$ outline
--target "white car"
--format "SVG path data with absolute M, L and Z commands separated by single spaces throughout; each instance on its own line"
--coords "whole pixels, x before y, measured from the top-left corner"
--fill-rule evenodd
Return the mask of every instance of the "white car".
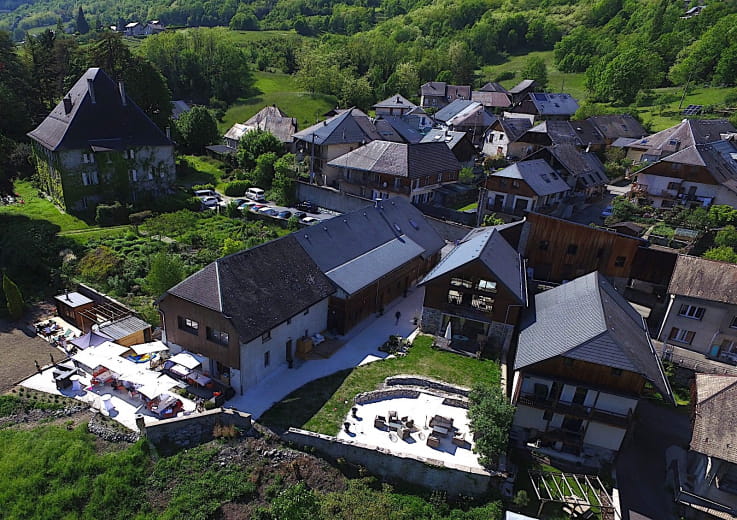
M 198 197 L 201 201 L 203 205 L 211 209 L 216 207 L 217 206 L 219 202 L 217 198 L 212 196 L 202 196 Z
M 313 225 L 319 222 L 319 219 L 312 217 L 308 216 L 303 218 L 302 217 L 301 222 L 304 224 L 309 225 Z

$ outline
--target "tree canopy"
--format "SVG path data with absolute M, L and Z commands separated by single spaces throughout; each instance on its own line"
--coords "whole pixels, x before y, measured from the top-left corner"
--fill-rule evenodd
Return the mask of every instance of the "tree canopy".
M 475 451 L 479 456 L 479 462 L 486 466 L 492 465 L 498 458 L 498 456 L 506 450 L 509 432 L 514 414 L 514 407 L 502 392 L 499 385 L 484 384 L 474 387 L 469 396 L 470 403 L 468 413 L 470 421 L 470 427 L 475 436 Z
M 204 153 L 205 146 L 215 143 L 221 138 L 217 127 L 217 123 L 210 110 L 202 106 L 195 106 L 190 110 L 181 114 L 175 122 L 180 147 L 187 153 L 191 153 L 200 154 Z

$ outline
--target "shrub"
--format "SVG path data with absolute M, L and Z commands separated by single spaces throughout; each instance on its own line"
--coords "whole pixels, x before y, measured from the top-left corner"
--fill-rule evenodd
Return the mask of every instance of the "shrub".
M 209 183 L 207 184 L 192 185 L 192 189 L 193 191 L 202 190 L 214 190 L 215 188 L 214 184 Z
M 96 220 L 97 224 L 104 227 L 109 226 L 120 225 L 128 223 L 129 209 L 127 206 L 123 206 L 120 202 L 117 201 L 110 205 L 102 204 L 98 205 L 96 209 Z
M 237 180 L 228 183 L 224 190 L 225 195 L 234 197 L 243 196 L 248 188 L 252 187 L 252 182 L 248 180 Z
M 24 303 L 22 295 L 17 285 L 8 277 L 6 273 L 3 273 L 2 288 L 6 299 L 8 311 L 12 319 L 17 320 L 22 316 L 24 308 Z

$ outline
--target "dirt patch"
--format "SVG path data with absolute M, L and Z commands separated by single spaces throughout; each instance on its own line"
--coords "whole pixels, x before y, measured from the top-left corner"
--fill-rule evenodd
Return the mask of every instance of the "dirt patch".
M 36 373 L 35 360 L 42 367 L 51 363 L 51 355 L 56 362 L 64 358 L 64 354 L 36 335 L 32 324 L 27 322 L 12 323 L 6 320 L 0 320 L 0 351 L 3 361 L 0 365 L 0 394 L 5 393 L 12 388 L 14 384 Z

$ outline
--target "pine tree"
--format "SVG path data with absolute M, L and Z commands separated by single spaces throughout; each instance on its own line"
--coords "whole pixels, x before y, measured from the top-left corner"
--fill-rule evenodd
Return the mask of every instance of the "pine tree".
M 2 286 L 5 296 L 10 317 L 14 320 L 18 319 L 22 316 L 24 308 L 24 302 L 19 288 L 4 272 Z
M 85 17 L 82 7 L 80 6 L 78 9 L 76 20 L 76 30 L 81 34 L 87 34 L 90 29 L 89 25 Z

